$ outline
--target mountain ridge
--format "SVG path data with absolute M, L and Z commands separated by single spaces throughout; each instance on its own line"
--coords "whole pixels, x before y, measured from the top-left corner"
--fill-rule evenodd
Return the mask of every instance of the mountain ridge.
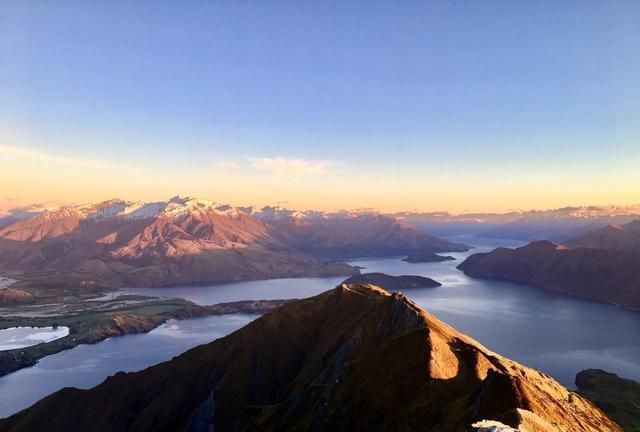
M 337 261 L 365 255 L 384 256 L 422 251 L 466 250 L 466 246 L 427 235 L 392 218 L 378 215 L 344 215 L 334 218 L 307 219 L 293 218 L 258 218 L 251 208 L 237 208 L 202 199 L 174 197 L 164 202 L 142 203 L 114 199 L 95 204 L 64 207 L 19 220 L 0 229 L 0 269 L 21 280 L 3 302 L 30 300 L 16 291 L 23 288 L 33 295 L 33 288 L 54 291 L 97 292 L 124 286 L 161 286 L 291 277 L 347 276 L 358 272 L 356 268 Z
M 626 251 L 582 248 L 573 249 L 551 241 L 537 241 L 515 249 L 498 248 L 490 252 L 473 254 L 457 267 L 469 276 L 477 278 L 494 279 L 510 281 L 559 292 L 617 304 L 632 309 L 640 310 L 640 254 Z
M 583 247 L 599 249 L 607 249 L 624 250 L 634 252 L 640 252 L 640 219 L 636 219 L 625 224 L 611 224 L 601 228 L 587 232 L 577 237 L 568 240 L 566 243 L 574 247 Z
M 400 294 L 392 294 L 372 285 L 341 285 L 332 290 L 311 298 L 287 303 L 228 336 L 191 350 L 172 360 L 139 372 L 117 374 L 91 390 L 63 389 L 8 419 L 0 420 L 0 428 L 9 432 L 49 430 L 92 430 L 96 431 L 147 430 L 237 431 L 242 430 L 305 430 L 328 431 L 371 430 L 427 430 L 468 431 L 475 422 L 492 421 L 535 432 L 558 430 L 569 432 L 622 431 L 619 427 L 593 405 L 540 372 L 527 368 L 490 351 L 431 315 Z

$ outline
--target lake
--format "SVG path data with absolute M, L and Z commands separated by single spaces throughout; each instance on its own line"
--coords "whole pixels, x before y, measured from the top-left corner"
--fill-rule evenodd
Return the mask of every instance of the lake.
M 33 404 L 43 397 L 64 387 L 90 388 L 119 371 L 135 371 L 172 358 L 195 346 L 206 343 L 235 331 L 259 316 L 258 315 L 239 314 L 233 315 L 215 316 L 179 321 L 172 320 L 146 334 L 134 334 L 111 338 L 94 345 L 80 345 L 72 349 L 43 358 L 35 366 L 23 369 L 0 378 L 0 418 L 10 415 Z
M 628 311 L 615 306 L 553 293 L 513 283 L 477 280 L 469 278 L 455 268 L 469 254 L 492 249 L 497 246 L 519 246 L 516 242 L 461 238 L 455 240 L 473 244 L 477 248 L 469 252 L 445 254 L 457 257 L 456 261 L 411 264 L 401 261 L 401 257 L 351 260 L 351 264 L 366 267 L 365 272 L 383 272 L 394 275 L 413 274 L 430 277 L 444 284 L 439 288 L 404 290 L 405 294 L 426 309 L 454 327 L 476 339 L 492 350 L 550 374 L 568 387 L 573 387 L 575 373 L 586 368 L 600 368 L 617 373 L 622 376 L 640 380 L 640 313 Z M 236 330 L 257 317 L 253 315 L 234 315 L 170 322 L 147 334 L 129 335 L 110 339 L 95 345 L 85 345 L 42 359 L 37 365 L 0 378 L 0 417 L 10 415 L 65 385 L 88 389 L 119 370 L 132 371 L 166 360 L 196 345 L 208 342 Z M 127 289 L 124 293 L 183 297 L 204 304 L 250 299 L 303 298 L 328 290 L 339 283 L 343 278 L 305 278 L 243 282 L 213 286 L 171 288 Z

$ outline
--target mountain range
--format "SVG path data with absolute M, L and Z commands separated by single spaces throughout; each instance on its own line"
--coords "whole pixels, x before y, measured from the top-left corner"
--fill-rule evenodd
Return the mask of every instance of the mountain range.
M 549 376 L 496 354 L 421 309 L 401 294 L 392 294 L 372 285 L 341 285 L 335 289 L 311 298 L 287 303 L 228 336 L 191 350 L 170 361 L 133 373 L 119 373 L 90 390 L 64 389 L 47 397 L 26 410 L 0 422 L 0 429 L 8 432 L 57 430 L 74 431 L 277 431 L 345 431 L 364 430 L 387 431 L 422 431 L 518 430 L 534 432 L 621 432 L 621 428 L 587 400 L 563 387 Z
M 636 219 L 640 219 L 640 204 L 624 206 L 578 206 L 544 210 L 515 210 L 499 213 L 484 212 L 455 214 L 447 212 L 430 212 L 406 211 L 387 213 L 369 209 L 329 211 L 308 210 L 302 211 L 276 206 L 266 206 L 261 208 L 247 207 L 237 207 L 237 209 L 265 221 L 314 221 L 332 219 L 351 219 L 362 216 L 385 216 L 405 223 L 424 232 L 428 232 L 438 236 L 475 235 L 482 237 L 511 239 L 528 241 L 549 239 L 554 240 L 565 240 L 610 224 L 624 224 Z M 0 216 L 0 228 L 21 219 L 29 218 L 45 212 L 40 204 L 22 208 L 10 209 Z M 148 205 L 150 210 L 155 206 L 162 208 L 163 202 L 155 203 L 127 203 L 135 208 Z M 222 208 L 230 206 L 218 205 Z
M 588 232 L 567 241 L 568 244 L 575 247 L 583 247 L 601 249 L 605 249 L 624 250 L 634 252 L 640 252 L 640 218 L 623 225 L 613 224 L 594 230 Z
M 601 228 L 608 224 L 623 224 L 640 217 L 640 204 L 629 206 L 589 206 L 567 207 L 545 210 L 515 210 L 503 213 L 477 213 L 453 214 L 446 212 L 400 212 L 389 215 L 403 220 L 407 223 L 417 228 L 440 236 L 475 235 L 479 237 L 509 239 L 526 241 L 541 240 L 549 240 L 564 241 L 593 229 Z
M 358 270 L 335 260 L 367 255 L 379 256 L 420 252 L 458 251 L 467 249 L 466 245 L 451 243 L 426 234 L 393 218 L 379 215 L 294 213 L 275 208 L 253 209 L 224 205 L 201 199 L 174 197 L 167 201 L 148 203 L 129 202 L 116 199 L 100 203 L 58 208 L 18 220 L 0 229 L 0 271 L 11 273 L 22 280 L 10 289 L 16 292 L 26 284 L 55 289 L 94 291 L 123 286 L 157 286 L 287 277 L 351 275 Z
M 471 277 L 512 281 L 555 291 L 614 303 L 633 309 L 640 309 L 640 253 L 614 249 L 598 249 L 581 247 L 573 249 L 550 241 L 537 241 L 516 249 L 498 248 L 490 252 L 473 254 L 457 267 Z

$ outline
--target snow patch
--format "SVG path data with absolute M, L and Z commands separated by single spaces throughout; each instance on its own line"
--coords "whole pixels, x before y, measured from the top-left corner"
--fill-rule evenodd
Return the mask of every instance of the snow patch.
M 136 202 L 126 207 L 122 212 L 122 216 L 127 219 L 141 219 L 152 218 L 156 216 L 166 208 L 167 203 L 163 202 L 154 202 L 150 203 Z
M 470 425 L 478 432 L 519 432 L 519 429 L 515 429 L 509 426 L 497 421 L 491 420 L 483 420 Z
M 17 280 L 5 277 L 0 277 L 0 289 L 4 289 L 8 288 L 17 282 Z
M 0 276 L 0 289 L 3 289 L 8 288 L 15 283 L 18 282 L 17 280 L 2 276 Z

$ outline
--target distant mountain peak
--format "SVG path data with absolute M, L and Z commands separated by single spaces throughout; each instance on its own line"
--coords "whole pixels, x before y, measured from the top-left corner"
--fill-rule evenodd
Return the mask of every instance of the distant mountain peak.
M 640 252 L 640 219 L 636 219 L 624 224 L 620 224 L 616 223 L 607 225 L 601 228 L 589 231 L 581 235 L 568 240 L 569 244 L 576 247 L 583 247 L 599 249 L 605 249 L 624 250 L 634 252 Z

